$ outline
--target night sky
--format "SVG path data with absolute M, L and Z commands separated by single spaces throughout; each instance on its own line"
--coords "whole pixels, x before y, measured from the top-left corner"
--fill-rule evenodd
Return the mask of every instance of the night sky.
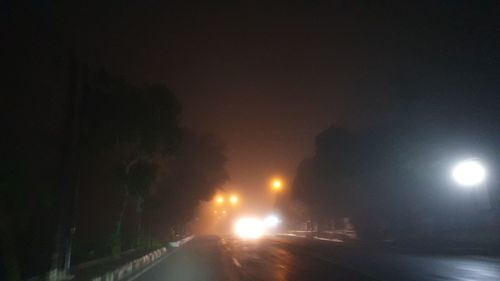
M 412 4 L 403 4 L 398 1 L 365 1 L 361 4 L 354 4 L 350 1 L 309 1 L 305 4 L 295 1 L 260 3 L 252 1 L 232 1 L 228 3 L 183 4 L 153 0 L 147 1 L 115 1 L 111 4 L 84 4 L 73 14 L 67 14 L 75 24 L 67 27 L 69 36 L 78 45 L 78 53 L 86 61 L 136 82 L 160 82 L 168 86 L 184 102 L 183 124 L 194 129 L 216 134 L 227 144 L 228 168 L 231 179 L 225 187 L 244 191 L 263 190 L 270 176 L 279 175 L 291 182 L 299 162 L 313 153 L 315 136 L 331 124 L 353 130 L 363 130 L 397 118 L 397 112 L 415 97 L 437 93 L 453 99 L 453 95 L 476 94 L 496 95 L 492 91 L 498 83 L 498 44 L 498 5 L 493 1 L 416 1 Z M 256 198 L 260 192 L 248 192 Z

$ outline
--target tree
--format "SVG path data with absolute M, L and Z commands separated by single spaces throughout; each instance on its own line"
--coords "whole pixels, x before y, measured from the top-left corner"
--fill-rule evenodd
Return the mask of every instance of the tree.
M 158 232 L 158 236 L 164 236 L 168 225 L 180 228 L 192 217 L 200 200 L 208 200 L 213 194 L 216 189 L 229 178 L 225 169 L 225 165 L 227 161 L 224 151 L 224 145 L 212 135 L 204 135 L 192 132 L 186 129 L 183 132 L 183 137 L 178 149 L 168 161 L 163 161 L 159 166 L 159 176 L 154 185 L 152 195 L 149 200 L 157 202 L 149 206 L 155 206 L 162 216 L 154 218 L 155 224 L 163 226 Z M 149 211 L 150 214 L 155 212 Z
M 180 131 L 178 125 L 180 110 L 180 105 L 175 96 L 166 88 L 158 85 L 137 87 L 130 84 L 124 80 L 110 75 L 104 72 L 99 72 L 90 83 L 91 87 L 85 101 L 86 115 L 85 137 L 88 151 L 98 151 L 105 149 L 113 149 L 116 159 L 122 159 L 117 162 L 116 183 L 120 186 L 122 195 L 122 206 L 117 218 L 115 231 L 112 237 L 112 248 L 115 256 L 119 256 L 122 249 L 122 226 L 126 211 L 132 196 L 136 201 L 136 209 L 142 217 L 143 202 L 149 188 L 156 175 L 155 157 L 166 157 L 174 152 L 180 136 Z M 142 230 L 140 221 L 137 230 Z

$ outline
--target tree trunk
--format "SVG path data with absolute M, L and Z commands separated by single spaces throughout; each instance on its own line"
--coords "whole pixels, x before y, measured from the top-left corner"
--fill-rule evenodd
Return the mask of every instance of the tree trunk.
M 115 231 L 112 238 L 112 253 L 115 258 L 119 258 L 121 256 L 122 248 L 122 226 L 123 220 L 126 210 L 128 204 L 129 194 L 127 185 L 124 185 L 124 193 L 122 207 L 116 224 Z
M 139 234 L 140 235 L 142 231 L 142 212 L 140 212 L 138 218 L 138 228 L 137 230 Z
M 137 246 L 141 246 L 143 244 L 144 236 L 142 233 L 143 223 L 143 213 L 144 215 L 143 208 L 144 200 L 143 196 L 138 195 L 137 198 L 136 206 L 136 210 L 138 215 L 137 234 Z
M 137 237 L 137 243 L 136 243 L 138 247 L 141 247 L 143 245 L 143 241 L 142 228 L 142 213 L 141 211 L 138 215 L 138 220 Z
M 21 281 L 21 276 L 19 264 L 17 254 L 15 237 L 12 232 L 11 228 L 9 227 L 7 217 L 2 216 L 0 223 L 0 251 L 2 254 L 2 258 L 3 262 L 7 275 L 7 281 Z
M 122 206 L 116 225 L 115 232 L 112 239 L 112 254 L 115 258 L 119 258 L 121 256 L 122 248 L 122 226 L 127 207 L 130 194 L 129 189 L 127 184 L 124 184 L 123 189 L 124 187 L 124 194 Z M 127 178 L 133 165 L 139 161 L 140 157 L 139 153 L 137 153 L 136 157 L 128 163 L 125 167 L 125 175 Z

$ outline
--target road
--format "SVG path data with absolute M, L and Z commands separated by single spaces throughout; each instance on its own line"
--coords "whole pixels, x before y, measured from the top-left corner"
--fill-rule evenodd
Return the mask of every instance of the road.
M 245 241 L 232 237 L 202 236 L 196 238 L 171 254 L 158 264 L 133 281 L 192 281 L 275 280 L 354 280 L 402 280 L 406 281 L 417 280 L 450 280 L 471 281 L 500 280 L 500 260 L 485 257 L 417 256 L 390 253 L 378 250 L 343 245 L 339 243 L 298 238 L 272 237 L 254 241 Z

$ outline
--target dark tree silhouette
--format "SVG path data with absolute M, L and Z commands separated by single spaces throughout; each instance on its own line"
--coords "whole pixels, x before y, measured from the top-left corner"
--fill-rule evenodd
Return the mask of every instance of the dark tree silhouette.
M 225 170 L 226 158 L 223 144 L 213 136 L 194 133 L 188 130 L 184 130 L 182 141 L 177 152 L 169 160 L 162 162 L 159 169 L 160 173 L 158 180 L 154 187 L 153 195 L 151 199 L 157 202 L 156 207 L 160 209 L 162 216 L 157 218 L 154 223 L 161 226 L 172 225 L 178 229 L 183 228 L 185 224 L 193 215 L 200 200 L 208 200 L 213 194 L 216 189 L 229 178 Z
M 130 201 L 135 201 L 136 210 L 139 214 L 138 231 L 142 232 L 142 211 L 145 198 L 156 175 L 156 158 L 169 157 L 175 150 L 181 133 L 178 124 L 180 105 L 175 96 L 166 88 L 158 85 L 137 87 L 120 78 L 115 77 L 104 72 L 100 72 L 90 78 L 88 93 L 85 97 L 85 115 L 84 137 L 86 148 L 90 155 L 107 150 L 112 150 L 111 161 L 115 163 L 115 182 L 121 189 L 122 206 L 117 217 L 115 230 L 112 240 L 112 251 L 115 256 L 119 256 L 122 249 L 122 226 Z

